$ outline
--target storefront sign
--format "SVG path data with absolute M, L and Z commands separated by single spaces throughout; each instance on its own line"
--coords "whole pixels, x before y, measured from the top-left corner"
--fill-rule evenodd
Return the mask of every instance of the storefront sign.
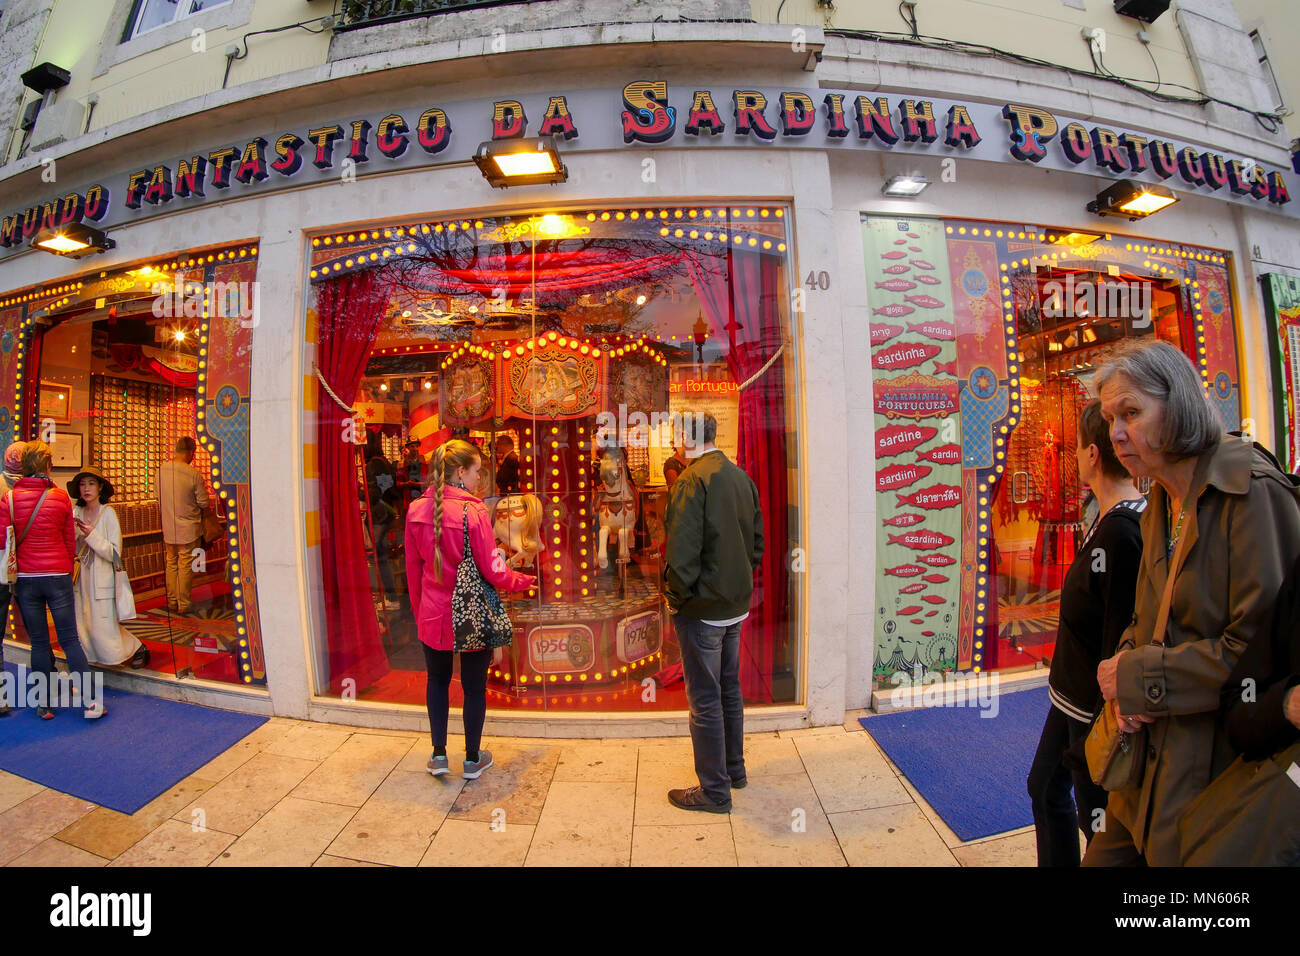
M 922 93 L 887 95 L 846 91 L 671 87 L 665 81 L 637 80 L 616 91 L 586 91 L 440 104 L 403 104 L 391 111 L 362 118 L 325 117 L 289 130 L 252 132 L 247 138 L 157 160 L 0 216 L 0 252 L 25 247 L 40 228 L 89 220 L 104 228 L 183 208 L 308 182 L 353 181 L 366 173 L 468 161 L 481 140 L 559 135 L 566 153 L 634 146 L 795 148 L 904 150 L 918 162 L 959 156 L 993 162 L 1009 162 L 1174 184 L 1187 191 L 1278 210 L 1295 217 L 1283 168 L 1196 145 L 1088 123 L 1029 104 L 969 104 L 928 98 Z M 891 270 L 886 268 L 881 287 L 888 288 Z

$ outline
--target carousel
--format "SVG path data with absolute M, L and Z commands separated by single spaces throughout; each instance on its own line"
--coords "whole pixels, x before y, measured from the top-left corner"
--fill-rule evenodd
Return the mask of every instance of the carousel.
M 655 672 L 664 660 L 662 565 L 664 488 L 645 487 L 651 422 L 668 422 L 668 358 L 642 338 L 611 345 L 552 330 L 524 340 L 458 345 L 439 366 L 441 425 L 495 442 L 502 434 L 512 438 L 520 460 L 519 493 L 485 498 L 493 514 L 497 539 L 510 567 L 538 576 L 539 588 L 524 594 L 502 595 L 517 634 L 514 643 L 495 652 L 489 680 L 514 692 L 546 686 L 600 686 Z M 630 427 L 607 427 L 610 421 L 635 423 Z

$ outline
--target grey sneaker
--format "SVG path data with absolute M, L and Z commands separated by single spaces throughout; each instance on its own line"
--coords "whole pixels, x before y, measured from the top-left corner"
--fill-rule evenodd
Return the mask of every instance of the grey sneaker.
M 464 761 L 463 768 L 463 779 L 476 779 L 487 769 L 493 765 L 493 758 L 491 752 L 485 749 L 479 749 L 479 761 L 473 762 L 468 760 Z
M 431 756 L 426 765 L 428 772 L 435 777 L 450 774 L 448 757 L 446 755 L 440 756 Z

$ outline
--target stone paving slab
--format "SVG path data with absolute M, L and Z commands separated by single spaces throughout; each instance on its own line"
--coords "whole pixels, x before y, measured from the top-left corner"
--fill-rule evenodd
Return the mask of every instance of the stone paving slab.
M 124 815 L 0 771 L 0 863 L 12 866 L 578 866 L 1033 866 L 1036 861 L 1033 828 L 962 843 L 856 722 L 857 711 L 841 725 L 749 734 L 744 742 L 749 786 L 734 792 L 731 814 L 681 812 L 667 801 L 667 789 L 696 784 L 689 737 L 574 740 L 488 737 L 482 743 L 494 754 L 494 766 L 476 781 L 460 777 L 462 738 L 451 740 L 452 773 L 436 779 L 427 773 L 428 735 L 274 718 L 133 815 Z

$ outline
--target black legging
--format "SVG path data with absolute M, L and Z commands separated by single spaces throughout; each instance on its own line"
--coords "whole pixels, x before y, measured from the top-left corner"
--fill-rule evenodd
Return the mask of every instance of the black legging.
M 486 696 L 487 674 L 492 654 L 491 650 L 461 653 L 461 680 L 464 696 L 463 717 L 466 753 L 478 753 L 486 711 Z M 433 747 L 445 747 L 447 742 L 449 707 L 449 689 L 453 673 L 453 659 L 456 652 L 435 650 L 422 643 L 428 674 L 426 696 Z

